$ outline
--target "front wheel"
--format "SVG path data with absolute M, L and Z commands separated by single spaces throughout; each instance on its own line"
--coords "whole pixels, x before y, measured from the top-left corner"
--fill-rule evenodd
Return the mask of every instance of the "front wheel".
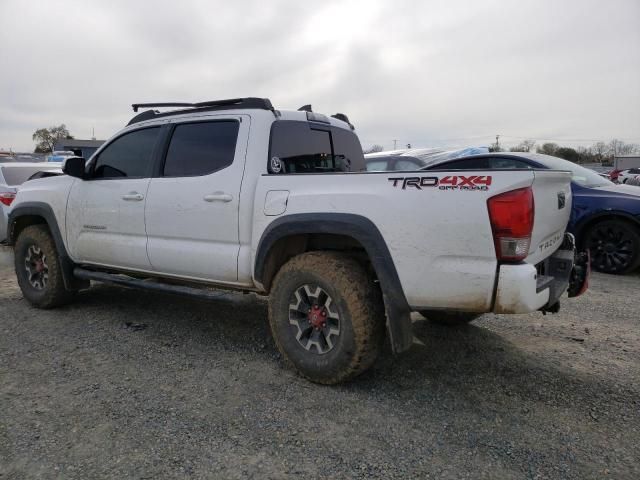
M 592 268 L 603 273 L 616 274 L 628 273 L 636 269 L 640 264 L 640 234 L 638 228 L 622 220 L 605 220 L 594 225 L 586 232 L 585 245 L 590 251 Z
M 379 287 L 360 264 L 348 256 L 329 252 L 309 252 L 295 257 L 286 263 L 275 277 L 269 300 L 269 316 L 271 329 L 276 345 L 283 356 L 301 375 L 314 382 L 324 384 L 336 384 L 352 378 L 367 370 L 374 362 L 382 348 L 385 322 L 384 307 Z
M 62 305 L 70 301 L 74 293 L 66 290 L 64 284 L 60 260 L 52 236 L 45 225 L 33 225 L 25 228 L 19 233 L 14 249 L 15 270 L 18 283 L 26 300 L 36 307 L 46 309 Z

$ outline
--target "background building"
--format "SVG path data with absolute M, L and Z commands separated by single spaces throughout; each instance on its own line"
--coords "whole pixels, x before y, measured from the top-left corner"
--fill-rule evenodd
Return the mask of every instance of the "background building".
M 633 168 L 640 168 L 640 155 L 614 155 L 614 168 L 618 170 L 623 170 Z
M 104 140 L 92 140 L 70 139 L 60 139 L 55 143 L 54 150 L 59 151 L 72 151 L 77 155 L 88 159 L 104 142 Z

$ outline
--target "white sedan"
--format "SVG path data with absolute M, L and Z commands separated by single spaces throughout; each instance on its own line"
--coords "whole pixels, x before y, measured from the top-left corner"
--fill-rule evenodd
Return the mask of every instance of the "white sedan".
M 29 179 L 36 178 L 40 178 L 44 176 L 61 175 L 62 172 L 60 164 L 42 163 L 33 163 L 14 162 L 0 164 L 0 244 L 6 240 L 8 215 L 10 207 L 16 195 L 19 186 Z
M 628 169 L 621 171 L 618 177 L 618 183 L 622 183 L 626 184 L 629 180 L 634 178 L 640 175 L 640 168 L 630 168 L 632 169 Z

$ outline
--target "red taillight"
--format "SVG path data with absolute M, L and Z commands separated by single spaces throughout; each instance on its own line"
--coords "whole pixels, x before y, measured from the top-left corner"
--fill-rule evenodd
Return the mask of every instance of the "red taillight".
M 528 256 L 534 219 L 534 201 L 532 189 L 528 187 L 503 193 L 490 198 L 487 201 L 496 252 L 498 260 L 519 261 Z
M 15 199 L 16 195 L 14 192 L 0 192 L 0 203 L 1 203 L 7 206 L 10 206 L 14 199 Z

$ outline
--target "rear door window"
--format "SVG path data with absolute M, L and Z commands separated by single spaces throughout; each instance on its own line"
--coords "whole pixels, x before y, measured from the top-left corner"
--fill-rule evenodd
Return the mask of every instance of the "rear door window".
M 181 176 L 197 176 L 206 175 L 230 166 L 234 160 L 239 127 L 239 123 L 233 119 L 228 121 L 218 121 L 180 124 L 176 126 L 171 138 L 164 166 L 163 175 L 172 177 Z

